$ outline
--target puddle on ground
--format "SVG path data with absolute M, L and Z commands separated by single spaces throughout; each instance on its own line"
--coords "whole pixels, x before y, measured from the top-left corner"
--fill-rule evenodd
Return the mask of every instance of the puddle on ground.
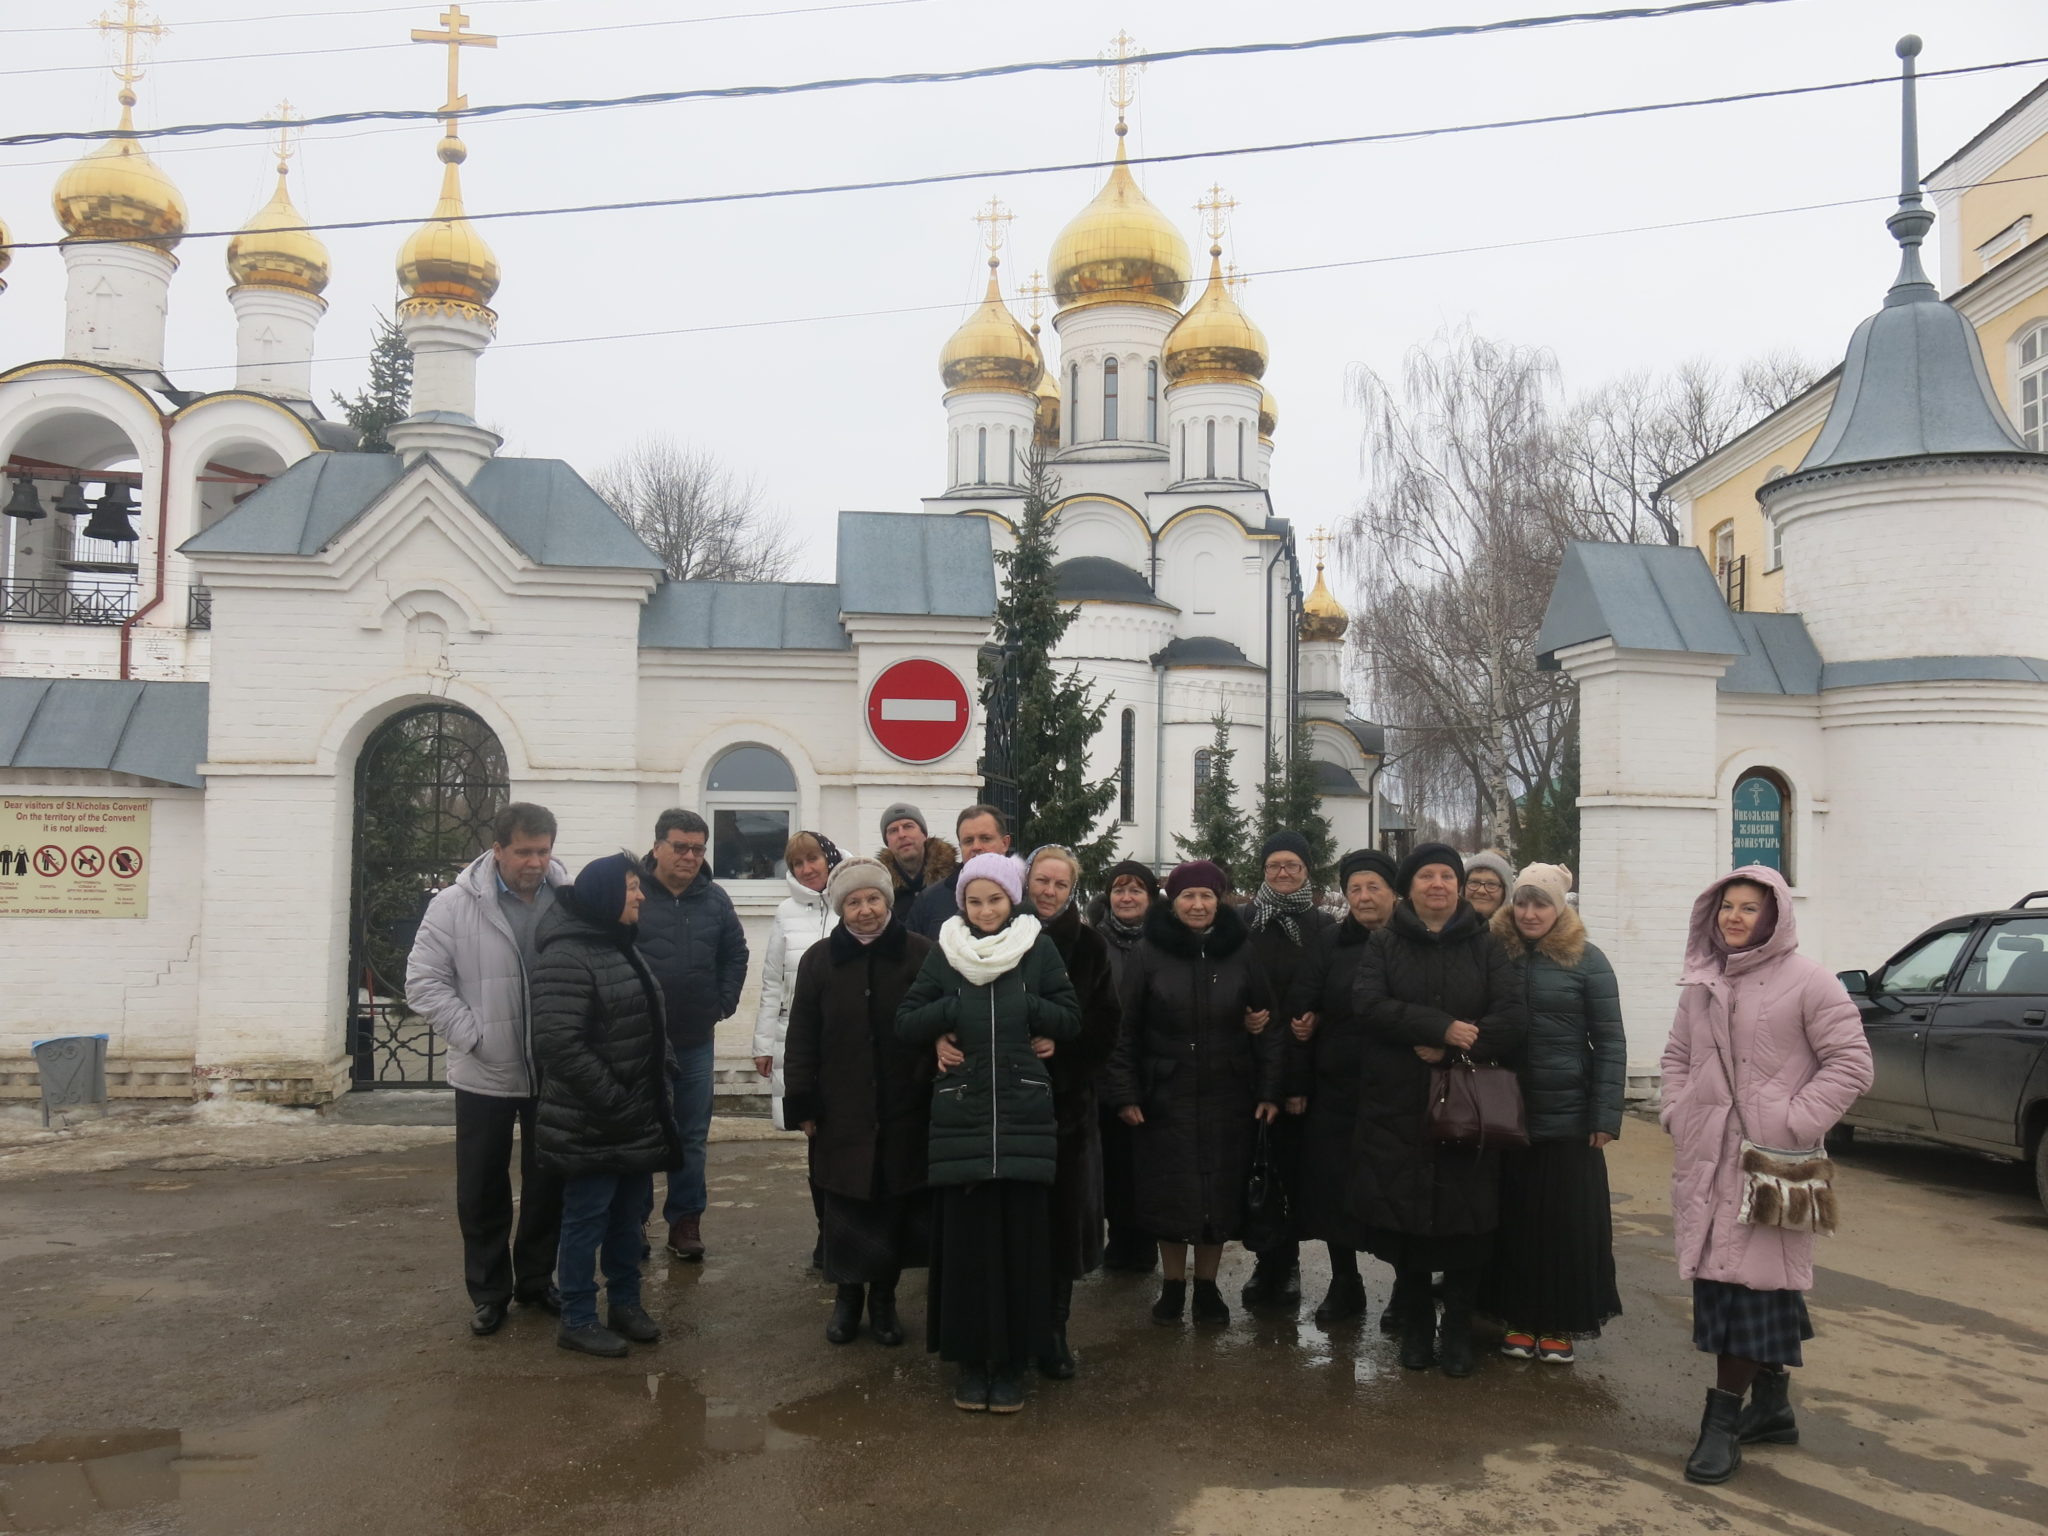
M 79 1286 L 53 1285 L 16 1293 L 26 1298 L 19 1305 L 24 1320 L 41 1321 L 110 1317 L 140 1306 L 219 1295 L 219 1288 L 201 1281 L 154 1276 L 129 1279 L 102 1279 Z
M 9 1530 L 35 1531 L 67 1529 L 101 1512 L 139 1509 L 187 1498 L 194 1480 L 213 1482 L 223 1473 L 244 1474 L 256 1465 L 253 1458 L 203 1444 L 189 1444 L 178 1430 L 128 1430 L 99 1435 L 52 1436 L 24 1446 L 0 1450 L 0 1515 Z

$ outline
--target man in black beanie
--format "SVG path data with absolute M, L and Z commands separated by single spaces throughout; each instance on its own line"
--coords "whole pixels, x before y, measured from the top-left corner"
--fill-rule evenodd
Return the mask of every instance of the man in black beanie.
M 1244 914 L 1252 933 L 1251 948 L 1275 999 L 1285 999 L 1293 989 L 1296 974 L 1315 939 L 1335 922 L 1315 905 L 1309 842 L 1298 832 L 1282 829 L 1269 836 L 1260 849 L 1262 884 Z M 1246 1308 L 1297 1303 L 1300 1298 L 1299 1243 L 1292 1238 L 1256 1252 L 1255 1270 L 1240 1296 Z M 1284 1114 L 1272 1129 L 1272 1152 L 1283 1184 L 1291 1189 L 1300 1183 L 1301 1116 Z M 1314 1028 L 1313 1014 L 1290 1019 L 1280 1010 L 1266 1027 L 1288 1030 L 1286 1045 L 1290 1058 L 1304 1047 Z

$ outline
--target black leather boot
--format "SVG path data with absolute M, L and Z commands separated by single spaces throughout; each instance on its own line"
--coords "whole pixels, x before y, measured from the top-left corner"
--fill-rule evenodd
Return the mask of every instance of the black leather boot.
M 1072 1281 L 1061 1280 L 1054 1283 L 1051 1324 L 1051 1345 L 1038 1361 L 1039 1373 L 1049 1379 L 1061 1380 L 1070 1379 L 1076 1374 L 1076 1362 L 1068 1343 L 1067 1332 L 1073 1289 Z
M 1363 1317 L 1367 1308 L 1366 1294 L 1362 1279 L 1355 1271 L 1349 1273 L 1339 1270 L 1334 1272 L 1328 1292 L 1313 1314 L 1317 1326 L 1325 1329 L 1356 1321 Z
M 1192 1314 L 1194 1323 L 1213 1326 L 1228 1325 L 1231 1317 L 1230 1310 L 1222 1298 L 1215 1280 L 1204 1280 L 1197 1278 L 1193 1284 Z
M 870 1328 L 877 1343 L 891 1347 L 900 1346 L 905 1340 L 896 1304 L 896 1279 L 885 1282 L 874 1282 L 867 1290 L 867 1311 Z
M 1406 1282 L 1397 1274 L 1386 1309 L 1381 1316 L 1379 1327 L 1382 1334 L 1393 1336 L 1403 1333 L 1404 1321 L 1413 1300 Z
M 1472 1315 L 1468 1308 L 1446 1304 L 1437 1340 L 1437 1361 L 1445 1375 L 1460 1378 L 1470 1376 L 1477 1366 L 1472 1337 Z
M 836 1298 L 832 1314 L 825 1331 L 828 1341 L 837 1344 L 845 1344 L 857 1337 L 865 1296 L 865 1288 L 858 1284 L 841 1284 L 836 1287 Z
M 1435 1363 L 1436 1322 L 1434 1305 L 1424 1297 L 1419 1304 L 1412 1302 L 1398 1315 L 1399 1337 L 1399 1362 L 1403 1368 L 1417 1371 L 1430 1369 Z
M 1737 1422 L 1737 1437 L 1741 1444 L 1761 1443 L 1795 1445 L 1800 1441 L 1795 1414 L 1789 1402 L 1790 1370 L 1766 1368 L 1758 1373 Z
M 1712 1485 L 1727 1482 L 1740 1467 L 1742 1458 L 1736 1427 L 1743 1401 L 1740 1396 L 1714 1388 L 1708 1390 L 1698 1440 L 1684 1467 L 1685 1478 L 1691 1483 Z
M 1162 1281 L 1160 1295 L 1151 1310 L 1152 1321 L 1163 1326 L 1176 1325 L 1182 1321 L 1186 1304 L 1186 1280 L 1167 1279 Z

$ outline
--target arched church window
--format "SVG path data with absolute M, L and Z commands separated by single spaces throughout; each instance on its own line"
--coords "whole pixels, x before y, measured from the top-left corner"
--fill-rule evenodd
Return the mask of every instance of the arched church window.
M 1217 472 L 1216 447 L 1216 422 L 1210 418 L 1206 424 L 1206 459 L 1205 478 L 1215 479 Z
M 1147 441 L 1159 441 L 1159 364 L 1156 359 L 1147 363 L 1147 422 L 1146 435 Z
M 2021 433 L 2029 449 L 2040 451 L 2048 440 L 2048 431 L 2044 431 L 2044 406 L 2048 406 L 2048 322 L 2033 328 L 2020 342 L 2016 396 L 2018 401 Z
M 976 484 L 987 484 L 987 427 L 977 428 L 978 435 L 977 444 L 977 461 Z
M 1240 479 L 1245 479 L 1245 423 L 1241 420 L 1236 423 L 1236 449 L 1237 461 L 1236 476 Z
M 704 813 L 710 825 L 710 863 L 714 880 L 772 880 L 784 874 L 783 852 L 794 827 L 798 805 L 798 784 L 791 766 L 781 754 L 761 745 L 735 745 L 718 756 L 706 776 L 702 798 Z
M 1103 366 L 1103 376 L 1102 438 L 1112 440 L 1118 438 L 1118 389 L 1119 367 L 1117 358 L 1111 357 L 1105 360 Z
M 1013 485 L 1020 483 L 1019 463 L 1016 428 L 1010 428 L 1008 436 L 1008 473 L 1006 483 Z
M 1778 871 L 1790 885 L 1795 883 L 1791 841 L 1792 790 L 1787 778 L 1772 768 L 1758 767 L 1745 770 L 1738 779 L 1732 794 L 1731 868 L 1755 864 Z
M 1125 823 L 1135 822 L 1137 757 L 1136 748 L 1136 715 L 1134 709 L 1126 708 L 1121 712 L 1120 727 L 1119 789 L 1119 819 Z
M 1180 425 L 1178 437 L 1178 465 L 1175 478 L 1187 478 L 1187 446 L 1186 442 L 1187 424 L 1184 420 Z
M 1079 363 L 1075 362 L 1070 367 L 1070 380 L 1068 398 L 1065 407 L 1071 424 L 1069 436 L 1070 443 L 1079 443 L 1080 411 L 1080 387 L 1081 371 Z
M 1194 758 L 1194 799 L 1191 813 L 1199 817 L 1203 791 L 1209 782 L 1213 771 L 1214 754 L 1210 749 L 1204 748 L 1197 751 Z

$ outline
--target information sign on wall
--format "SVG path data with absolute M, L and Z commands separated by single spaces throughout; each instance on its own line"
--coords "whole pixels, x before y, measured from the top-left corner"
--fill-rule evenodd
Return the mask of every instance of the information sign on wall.
M 0 917 L 147 917 L 150 852 L 150 801 L 130 799 L 0 798 Z
M 1732 867 L 1758 865 L 1784 873 L 1784 794 L 1774 778 L 1753 774 L 1738 781 L 1733 797 Z

